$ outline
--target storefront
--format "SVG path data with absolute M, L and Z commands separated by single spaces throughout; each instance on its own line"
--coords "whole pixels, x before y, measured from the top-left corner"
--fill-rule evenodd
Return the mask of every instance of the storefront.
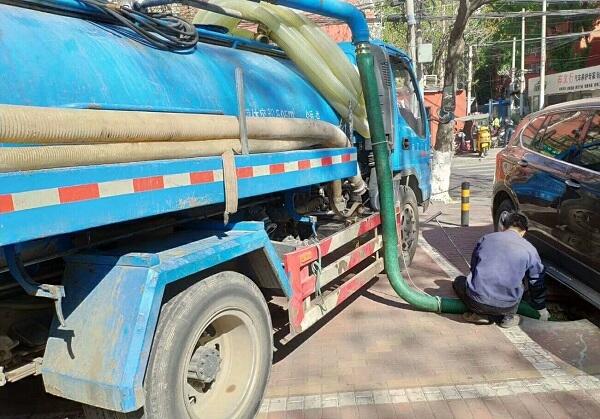
M 550 105 L 580 99 L 595 97 L 600 97 L 600 65 L 566 72 L 552 74 L 546 75 L 545 98 L 546 96 L 545 104 Z M 540 77 L 535 77 L 528 80 L 528 95 L 531 112 L 539 109 Z

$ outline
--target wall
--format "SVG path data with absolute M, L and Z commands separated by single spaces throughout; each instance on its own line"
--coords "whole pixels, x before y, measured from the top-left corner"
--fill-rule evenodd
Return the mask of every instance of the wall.
M 435 144 L 438 125 L 437 118 L 442 99 L 442 91 L 424 91 L 425 103 L 425 107 L 429 108 L 430 117 L 431 142 L 432 148 Z M 456 102 L 455 117 L 459 117 L 466 116 L 466 93 L 463 89 L 456 92 Z M 457 128 L 461 130 L 463 123 L 457 123 Z

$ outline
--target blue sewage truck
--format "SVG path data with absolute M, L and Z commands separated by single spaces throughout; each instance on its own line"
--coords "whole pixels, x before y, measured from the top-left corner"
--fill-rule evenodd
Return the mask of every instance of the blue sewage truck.
M 89 417 L 206 418 L 250 418 L 258 411 L 268 380 L 274 351 L 324 317 L 384 270 L 382 238 L 375 147 L 389 151 L 402 263 L 409 264 L 417 247 L 419 207 L 426 207 L 430 196 L 430 138 L 423 101 L 409 56 L 393 46 L 370 39 L 364 16 L 353 5 L 336 1 L 280 1 L 279 5 L 344 20 L 353 31 L 353 42 L 338 46 L 353 69 L 360 54 L 373 57 L 374 79 L 361 69 L 362 92 L 355 105 L 331 98 L 337 96 L 312 82 L 310 72 L 289 57 L 295 55 L 274 42 L 261 23 L 255 39 L 218 25 L 192 25 L 181 19 L 146 8 L 169 2 L 118 6 L 94 0 L 0 0 L 0 203 L 0 387 L 39 374 L 48 393 L 82 403 Z M 243 20 L 245 16 L 225 2 L 187 2 L 204 10 Z M 367 101 L 368 124 L 361 125 L 358 102 Z M 288 320 L 273 327 L 272 312 L 287 312 Z M 369 114 L 369 101 L 381 107 L 381 116 Z M 376 120 L 383 123 L 372 140 Z M 378 88 L 369 90 L 369 80 Z

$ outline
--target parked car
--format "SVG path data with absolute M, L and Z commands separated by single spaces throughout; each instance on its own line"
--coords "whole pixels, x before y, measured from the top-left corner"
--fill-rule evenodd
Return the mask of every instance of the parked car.
M 511 210 L 517 209 L 529 217 L 530 228 L 527 237 L 537 248 L 542 258 L 546 260 L 549 274 L 570 287 L 596 306 L 600 307 L 600 98 L 570 102 L 552 106 L 524 118 L 516 129 L 508 144 L 497 156 L 492 207 L 495 230 L 501 229 L 503 217 Z

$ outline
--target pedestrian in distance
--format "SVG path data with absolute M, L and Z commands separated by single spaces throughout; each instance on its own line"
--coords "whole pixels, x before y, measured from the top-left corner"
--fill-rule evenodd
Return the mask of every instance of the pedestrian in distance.
M 531 306 L 538 310 L 541 320 L 548 320 L 549 314 L 546 308 L 545 297 L 544 268 L 537 250 L 523 237 L 528 229 L 528 220 L 522 213 L 512 212 L 507 215 L 503 221 L 504 231 L 487 234 L 478 241 L 472 254 L 470 273 L 466 276 L 458 276 L 453 283 L 453 289 L 470 311 L 462 315 L 466 321 L 481 324 L 489 324 L 496 323 L 505 328 L 517 326 L 520 322 L 520 317 L 516 314 L 526 286 L 529 292 Z

